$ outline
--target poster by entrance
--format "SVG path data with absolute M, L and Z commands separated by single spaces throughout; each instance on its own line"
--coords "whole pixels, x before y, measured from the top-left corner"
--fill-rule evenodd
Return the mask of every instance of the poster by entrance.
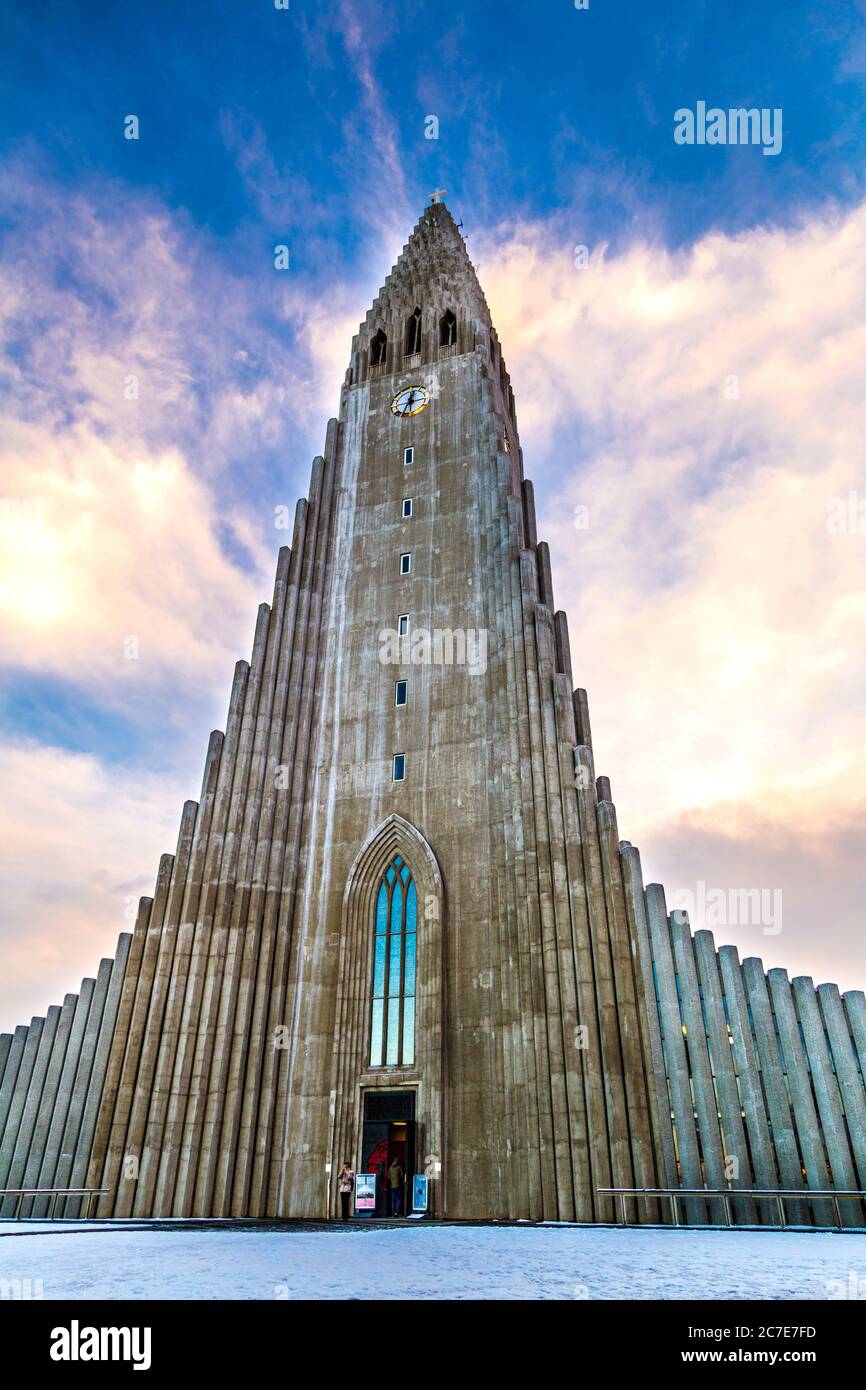
M 360 1173 L 356 1175 L 355 1192 L 355 1207 L 356 1213 L 371 1214 L 375 1212 L 376 1202 L 376 1173 Z

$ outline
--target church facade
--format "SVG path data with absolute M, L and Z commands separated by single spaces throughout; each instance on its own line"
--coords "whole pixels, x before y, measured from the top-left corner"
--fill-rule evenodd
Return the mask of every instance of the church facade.
M 184 805 L 175 852 L 161 859 L 152 898 L 142 898 L 134 930 L 78 993 L 0 1041 L 0 1187 L 104 1187 L 100 1216 L 322 1217 L 336 1213 L 339 1165 L 381 1174 L 396 1156 L 406 1174 L 425 1173 L 436 1217 L 615 1220 L 609 1187 L 796 1188 L 788 1219 L 825 1221 L 827 1205 L 808 1190 L 866 1188 L 866 997 L 764 967 L 668 911 L 662 887 L 643 883 L 639 852 L 620 836 L 608 780 L 595 772 L 586 692 L 574 687 L 566 615 L 556 610 L 548 549 L 537 537 L 532 485 L 524 476 L 513 392 L 481 287 L 448 209 L 428 206 L 355 338 L 339 406 L 295 518 L 291 547 L 279 551 L 272 603 L 260 606 L 251 659 L 236 665 L 225 728 L 210 735 L 199 801 Z M 776 1219 L 764 1202 L 733 1200 L 736 1222 Z M 721 1220 L 719 1203 L 684 1199 L 688 1220 Z M 650 1196 L 638 1202 L 641 1220 L 667 1219 L 667 1206 Z M 841 1202 L 843 1221 L 862 1223 L 860 1203 Z M 48 1198 L 26 1199 L 24 1214 L 44 1214 Z

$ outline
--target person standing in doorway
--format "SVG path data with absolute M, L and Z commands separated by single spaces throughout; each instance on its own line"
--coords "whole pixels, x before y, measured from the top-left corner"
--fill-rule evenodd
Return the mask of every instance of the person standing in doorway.
M 402 1198 L 403 1170 L 398 1157 L 395 1156 L 388 1170 L 388 1181 L 390 1196 L 390 1213 L 393 1218 L 402 1213 Z
M 341 1208 L 341 1219 L 346 1222 L 349 1218 L 349 1205 L 354 1186 L 355 1175 L 348 1161 L 344 1161 L 338 1176 L 338 1185 Z

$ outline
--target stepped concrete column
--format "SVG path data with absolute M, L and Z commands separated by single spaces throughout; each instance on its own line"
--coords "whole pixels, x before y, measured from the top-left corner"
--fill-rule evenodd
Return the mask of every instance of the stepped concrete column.
M 742 976 L 753 1023 L 753 1033 L 757 1050 L 781 1186 L 785 1188 L 803 1188 L 802 1158 L 792 1120 L 792 1107 L 784 1070 L 784 1058 L 780 1053 L 763 964 L 759 958 L 749 957 L 742 962 Z M 786 1202 L 787 1218 L 796 1224 L 808 1224 L 808 1206 L 798 1201 Z
M 611 1167 L 612 1187 L 634 1187 L 622 1053 L 619 1029 L 614 969 L 604 892 L 604 883 L 598 832 L 596 791 L 592 755 L 587 747 L 579 746 L 575 751 L 576 791 L 583 856 L 584 873 L 601 1048 L 600 1059 L 607 1101 L 607 1128 Z M 617 1219 L 618 1209 L 616 1199 L 599 1199 L 600 1215 Z
M 60 1073 L 47 1117 L 47 1131 L 42 1149 L 42 1158 L 34 1184 L 42 1187 L 56 1186 L 55 1178 L 63 1132 L 72 1096 L 75 1076 L 95 983 L 91 978 L 83 980 L 76 1004 Z M 31 1210 L 34 1216 L 45 1216 L 49 1209 L 49 1198 L 34 1199 Z
M 714 939 L 710 931 L 695 932 L 693 940 L 698 977 L 703 997 L 710 1054 L 720 1114 L 725 1161 L 736 1160 L 737 1176 L 725 1174 L 726 1180 L 737 1186 L 753 1187 L 753 1176 L 743 1123 L 741 1103 L 732 1056 L 732 1048 Z M 758 1218 L 755 1201 L 742 1198 L 733 1203 L 733 1209 L 741 1223 L 754 1224 Z
M 17 1132 L 6 1179 L 2 1185 L 10 1187 L 22 1186 L 28 1156 L 46 1077 L 51 1059 L 54 1042 L 63 1006 L 51 1006 L 46 1012 L 44 1028 L 42 1029 Z M 17 1201 L 15 1197 L 6 1197 L 0 1209 L 4 1215 L 13 1215 Z
M 655 970 L 662 1044 L 669 1084 L 679 1162 L 680 1186 L 698 1188 L 705 1186 L 701 1164 L 690 1081 L 677 988 L 669 922 L 663 887 L 658 884 L 648 884 L 645 891 L 645 896 L 652 954 Z M 707 1220 L 706 1200 L 694 1197 L 686 1199 L 683 1204 L 690 1224 L 704 1224 Z
M 76 1144 L 69 1186 L 75 1187 L 100 1185 L 102 1158 L 98 1159 L 98 1170 L 94 1177 L 89 1176 L 92 1152 L 95 1147 L 98 1119 L 111 1055 L 115 1038 L 127 971 L 133 958 L 134 934 L 122 933 L 118 940 L 93 1060 L 81 1125 Z M 74 1217 L 87 1208 L 85 1201 L 79 1197 L 67 1200 L 66 1217 Z M 139 921 L 146 917 L 148 900 L 142 900 L 139 909 Z M 112 1194 L 108 1194 L 108 1211 L 110 1214 Z M 137 969 L 137 959 L 133 962 L 132 973 Z
M 648 1085 L 658 1173 L 658 1186 L 677 1186 L 678 1182 L 671 1116 L 671 1107 L 661 1043 L 658 1006 L 654 979 L 641 864 L 639 851 L 627 841 L 620 841 L 620 850 L 623 872 L 625 900 L 632 941 L 632 951 L 638 965 L 643 991 L 643 1005 L 640 1016 L 644 1053 L 644 1066 Z M 662 1201 L 660 1211 L 661 1219 L 668 1220 L 668 1202 Z
M 2 1085 L 0 1085 L 0 1148 L 4 1139 L 7 1120 L 13 1100 L 29 1030 L 27 1025 L 20 1025 L 15 1029 L 3 1073 Z
M 832 1176 L 831 1186 L 850 1190 L 858 1185 L 845 1126 L 839 1086 L 827 1046 L 824 1028 L 812 978 L 800 976 L 791 982 L 794 1006 L 801 1027 L 818 1113 L 818 1135 L 823 1135 L 824 1147 Z M 860 1203 L 847 1200 L 840 1203 L 840 1213 L 843 1225 L 857 1227 L 860 1223 Z
M 32 1131 L 29 1151 L 26 1158 L 21 1185 L 29 1187 L 38 1185 L 53 1115 L 58 1104 L 58 1089 L 79 1000 L 76 994 L 68 994 L 64 998 Z M 32 1199 L 26 1199 L 22 1206 L 22 1215 L 29 1215 L 32 1210 Z
M 124 1080 L 120 1094 L 128 1099 L 124 1152 L 137 1160 L 136 1182 L 119 1185 L 115 1215 L 131 1215 L 135 1209 L 142 1172 L 143 1149 L 177 935 L 177 927 L 186 886 L 198 806 L 195 801 L 186 801 L 183 808 L 174 858 L 166 863 L 166 880 L 158 883 L 151 918 L 152 941 L 146 946 L 144 960 L 148 961 L 150 981 L 137 998 L 130 1030 L 130 1043 L 124 1065 Z
M 849 990 L 843 996 L 843 1001 L 845 1014 L 860 1064 L 860 1072 L 866 1084 L 866 992 L 859 990 Z
M 769 993 L 778 1029 L 785 1079 L 794 1113 L 801 1156 L 806 1170 L 806 1187 L 825 1188 L 831 1185 L 828 1161 L 810 1082 L 810 1066 L 800 1035 L 789 979 L 784 969 L 772 969 L 766 973 Z M 811 1203 L 816 1220 L 824 1224 L 832 1223 L 833 1213 L 828 1203 Z
M 210 736 L 203 774 L 192 848 L 184 891 L 159 1044 L 159 1052 L 153 1078 L 134 1209 L 135 1216 L 164 1216 L 170 1213 L 180 1120 L 174 1130 L 169 1129 L 167 1119 L 172 1091 L 172 1080 L 177 1053 L 202 883 L 224 739 L 222 731 L 213 731 Z
M 4 1077 L 6 1064 L 9 1056 L 13 1039 L 13 1034 L 7 1033 L 0 1035 L 0 1094 L 2 1094 L 2 1082 Z
M 615 976 L 617 1004 L 635 1187 L 651 1187 L 656 1185 L 650 1116 L 635 982 L 633 948 L 626 910 L 619 851 L 619 837 L 615 809 L 609 797 L 597 802 L 597 821 L 605 891 L 605 897 Z M 654 1199 L 648 1199 L 638 1204 L 645 1221 L 658 1222 L 658 1202 Z M 607 779 L 600 778 L 598 782 L 605 786 Z
M 153 901 L 150 897 L 142 897 L 139 901 L 135 925 L 132 935 L 109 1054 L 102 1084 L 101 1098 L 97 1114 L 86 1186 L 109 1189 L 94 1207 L 101 1218 L 113 1215 L 116 1196 L 116 1179 L 120 1161 L 116 1158 L 117 1144 L 116 1108 L 130 1028 Z M 111 1153 L 110 1145 L 113 1134 L 115 1139 L 115 1154 Z
M 838 986 L 828 983 L 817 986 L 817 997 L 823 1022 L 832 1054 L 832 1059 L 844 1107 L 848 1133 L 853 1151 L 857 1174 L 857 1187 L 866 1190 L 866 1093 L 863 1076 L 858 1069 L 854 1041 Z
M 86 1008 L 83 1030 L 69 1086 L 69 1100 L 57 1149 L 55 1167 L 52 1180 L 56 1187 L 70 1186 L 70 1176 L 90 1081 L 94 1051 L 113 962 L 108 958 L 102 958 L 95 980 L 84 980 L 79 998 L 84 1001 Z M 57 1202 L 57 1215 L 65 1215 L 66 1199 Z M 76 1030 L 80 1022 L 76 1012 Z
M 46 1019 L 41 1017 L 33 1017 L 26 1032 L 25 1043 L 15 1081 L 0 1150 L 0 1188 L 10 1185 L 9 1174 L 23 1114 Z
M 683 1022 L 683 1035 L 693 1090 L 703 1164 L 704 1179 L 708 1187 L 719 1188 L 726 1185 L 725 1163 L 721 1140 L 719 1117 L 693 949 L 693 941 L 687 914 L 683 909 L 671 913 L 671 933 L 674 961 L 680 984 L 680 1009 Z M 724 1220 L 721 1199 L 707 1202 L 710 1218 L 717 1223 Z
M 723 946 L 717 951 L 724 993 L 727 1003 L 731 1034 L 731 1047 L 753 1167 L 756 1186 L 767 1189 L 788 1184 L 777 1170 L 775 1153 L 769 1129 L 757 1053 L 752 1031 L 738 953 L 735 947 Z M 772 1224 L 776 1216 L 767 1200 L 755 1202 L 759 1221 Z

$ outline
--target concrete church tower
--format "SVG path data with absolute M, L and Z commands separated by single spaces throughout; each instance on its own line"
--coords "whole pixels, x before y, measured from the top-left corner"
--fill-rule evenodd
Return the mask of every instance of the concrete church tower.
M 537 540 L 532 487 L 524 478 L 514 399 L 490 314 L 458 228 L 441 202 L 425 211 L 353 342 L 350 367 L 288 549 L 280 551 L 272 604 L 260 607 L 251 661 L 237 664 L 225 730 L 211 735 L 200 800 L 184 807 L 175 855 L 162 858 L 153 898 L 142 900 L 135 929 L 79 995 L 4 1041 L 0 1054 L 0 1183 L 108 1187 L 99 1214 L 321 1217 L 336 1210 L 336 1175 L 343 1158 L 365 1172 L 400 1157 L 404 1170 L 428 1173 L 436 1216 L 603 1220 L 614 1214 L 600 1187 L 866 1187 L 866 999 L 744 961 L 666 909 L 661 888 L 643 888 L 638 852 L 620 838 L 607 779 L 595 776 L 586 694 L 574 689 L 565 614 L 555 611 L 548 548 Z M 762 1219 L 750 1198 L 737 1199 L 735 1220 Z M 697 1198 L 688 1205 L 692 1220 L 722 1215 Z M 646 1197 L 638 1214 L 649 1221 L 667 1214 Z M 799 1215 L 822 1218 L 817 1200 Z

